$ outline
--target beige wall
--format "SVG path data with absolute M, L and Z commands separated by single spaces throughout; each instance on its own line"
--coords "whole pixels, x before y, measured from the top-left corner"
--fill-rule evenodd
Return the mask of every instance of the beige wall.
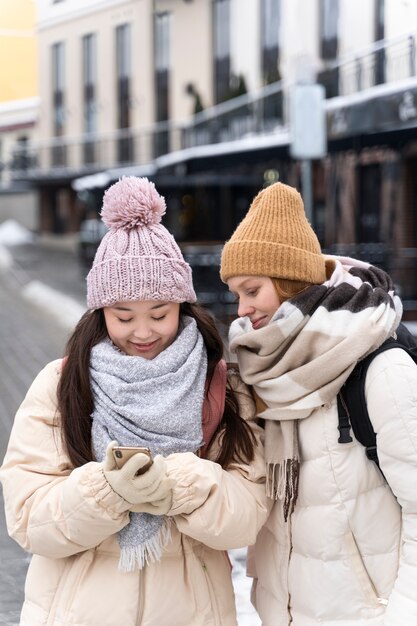
M 155 119 L 153 22 L 153 10 L 171 12 L 169 117 L 171 121 L 184 121 L 193 113 L 194 100 L 186 92 L 187 83 L 193 83 L 200 94 L 205 108 L 213 103 L 212 70 L 212 31 L 211 0 L 195 0 L 189 3 L 179 0 L 119 0 L 109 1 L 89 0 L 82 6 L 75 0 L 69 0 L 64 3 L 51 6 L 49 15 L 44 1 L 39 26 L 40 66 L 41 70 L 40 92 L 42 97 L 40 136 L 47 141 L 53 133 L 52 85 L 51 69 L 51 49 L 54 43 L 65 42 L 65 137 L 74 139 L 74 144 L 67 149 L 68 165 L 76 166 L 80 162 L 81 146 L 78 140 L 83 134 L 82 61 L 82 36 L 91 33 L 97 33 L 98 59 L 97 103 L 98 108 L 97 131 L 99 135 L 111 135 L 117 128 L 115 47 L 115 29 L 119 24 L 130 23 L 132 28 L 132 70 L 131 129 L 143 129 L 153 124 Z M 104 139 L 105 147 L 101 154 L 107 152 L 106 165 L 111 166 L 114 160 L 113 155 L 115 144 Z M 141 144 L 142 154 L 146 147 Z
M 212 106 L 213 102 L 212 30 L 212 8 L 210 0 L 195 0 L 191 2 L 184 2 L 184 0 L 156 0 L 155 5 L 157 11 L 167 11 L 171 13 L 171 61 L 170 94 L 170 119 L 182 121 L 192 115 L 194 102 L 192 97 L 186 94 L 185 88 L 188 83 L 193 83 L 201 97 L 204 107 Z
M 231 0 L 231 58 L 232 72 L 236 75 L 240 74 L 244 76 L 248 90 L 249 91 L 262 88 L 261 63 L 261 42 L 260 38 L 261 30 L 261 4 L 260 0 Z
M 292 82 L 301 65 L 308 61 L 317 70 L 320 65 L 318 46 L 318 0 L 288 0 L 282 4 L 281 15 L 281 35 L 282 49 L 280 57 L 280 68 L 281 76 L 287 81 Z
M 93 33 L 97 35 L 97 76 L 98 133 L 109 133 L 117 128 L 115 87 L 116 83 L 115 52 L 115 29 L 119 24 L 130 23 L 132 28 L 132 96 L 131 127 L 146 126 L 153 122 L 153 77 L 151 0 L 131 0 L 124 3 L 117 2 L 114 6 L 107 6 L 91 14 L 80 13 L 65 21 L 61 21 L 40 29 L 39 34 L 40 55 L 41 79 L 40 91 L 43 103 L 41 114 L 41 137 L 48 137 L 52 135 L 53 125 L 51 100 L 52 86 L 50 71 L 51 61 L 51 48 L 54 43 L 65 42 L 65 57 L 66 85 L 65 90 L 66 112 L 66 136 L 79 137 L 83 131 L 82 66 L 82 46 L 81 42 L 83 35 Z
M 65 103 L 66 107 L 66 137 L 74 138 L 74 147 L 68 150 L 69 166 L 78 164 L 81 147 L 80 140 L 83 134 L 82 74 L 81 69 L 81 39 L 84 34 L 96 33 L 98 38 L 97 128 L 99 136 L 115 133 L 117 125 L 116 112 L 115 27 L 126 22 L 132 25 L 132 61 L 133 65 L 131 111 L 131 131 L 144 129 L 152 125 L 155 118 L 153 19 L 153 11 L 167 11 L 171 14 L 170 50 L 169 119 L 174 122 L 183 122 L 191 116 L 194 106 L 193 97 L 186 93 L 186 86 L 191 83 L 199 93 L 205 109 L 213 104 L 213 43 L 212 0 L 68 0 L 54 4 L 47 0 L 38 0 L 39 10 L 38 32 L 40 52 L 41 138 L 46 141 L 53 133 L 51 71 L 51 46 L 58 41 L 65 41 L 66 75 Z M 298 68 L 305 66 L 317 71 L 323 68 L 320 50 L 319 0 L 281 0 L 280 45 L 280 71 L 287 85 L 296 80 Z M 245 76 L 249 90 L 258 89 L 261 85 L 260 16 L 262 0 L 231 0 L 231 71 Z M 339 53 L 348 54 L 371 43 L 374 19 L 374 0 L 340 0 L 339 31 Z M 411 0 L 401 13 L 402 19 L 394 21 L 395 0 L 386 0 L 387 20 L 391 25 L 387 35 L 401 33 L 405 23 L 417 14 L 411 7 Z M 100 167 L 110 167 L 115 164 L 109 147 L 108 159 L 100 161 Z M 147 161 L 146 153 L 142 149 L 138 160 L 141 164 Z M 179 144 L 171 141 L 171 150 Z
M 342 2 L 340 7 L 339 28 L 339 56 L 349 55 L 354 53 L 355 51 L 362 50 L 373 43 L 374 16 L 375 8 L 373 1 L 371 4 L 368 0 L 352 0 Z M 361 15 L 361 19 L 358 19 L 358 15 Z

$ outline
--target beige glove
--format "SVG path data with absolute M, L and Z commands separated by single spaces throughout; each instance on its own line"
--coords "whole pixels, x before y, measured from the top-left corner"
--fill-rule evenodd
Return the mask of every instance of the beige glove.
M 172 504 L 173 495 L 172 494 L 172 489 L 171 487 L 166 496 L 160 500 L 150 503 L 145 503 L 134 505 L 129 509 L 133 512 L 142 512 L 154 515 L 164 515 L 168 513 L 171 508 Z
M 143 474 L 136 476 L 137 471 L 146 465 L 149 460 L 148 456 L 142 453 L 138 453 L 131 457 L 121 469 L 117 469 L 112 453 L 112 449 L 117 442 L 111 441 L 107 448 L 105 460 L 103 462 L 103 473 L 113 490 L 130 504 L 134 505 L 131 510 L 137 512 L 146 512 L 156 515 L 164 514 L 170 509 L 172 500 L 172 481 L 166 476 L 166 461 L 160 454 L 156 456 L 150 468 Z

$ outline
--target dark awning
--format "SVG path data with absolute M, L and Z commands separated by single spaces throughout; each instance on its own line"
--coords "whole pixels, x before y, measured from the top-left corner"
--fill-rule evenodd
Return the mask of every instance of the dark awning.
M 351 136 L 401 130 L 417 127 L 417 77 L 408 80 L 389 84 L 380 85 L 350 96 L 344 96 L 331 99 L 326 103 L 328 140 L 332 141 Z

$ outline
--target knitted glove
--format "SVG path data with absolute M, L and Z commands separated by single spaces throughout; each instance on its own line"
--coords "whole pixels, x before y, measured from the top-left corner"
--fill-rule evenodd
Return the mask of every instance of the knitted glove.
M 150 503 L 144 503 L 135 505 L 130 508 L 130 511 L 135 512 L 140 512 L 147 513 L 153 515 L 166 515 L 170 510 L 172 506 L 172 500 L 173 498 L 172 489 L 170 489 L 166 496 L 160 500 Z
M 152 506 L 146 512 L 158 511 L 152 514 L 161 515 L 160 510 L 169 510 L 172 498 L 172 481 L 167 477 L 165 459 L 160 455 L 156 456 L 152 465 L 144 474 L 136 475 L 137 471 L 146 465 L 149 460 L 148 456 L 142 453 L 138 453 L 131 457 L 121 469 L 117 469 L 112 452 L 113 445 L 118 445 L 111 441 L 107 448 L 105 460 L 103 462 L 103 472 L 108 482 L 114 491 L 129 503 L 135 506 L 136 511 L 138 505 Z M 140 507 L 140 511 L 145 510 Z

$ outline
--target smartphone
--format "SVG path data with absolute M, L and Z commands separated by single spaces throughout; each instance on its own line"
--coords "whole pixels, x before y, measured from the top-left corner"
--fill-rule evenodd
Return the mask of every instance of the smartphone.
M 152 455 L 150 449 L 146 447 L 120 446 L 114 446 L 112 450 L 113 450 L 113 455 L 117 468 L 122 468 L 127 461 L 129 459 L 134 455 L 139 452 L 144 454 L 149 457 L 149 461 L 143 467 L 138 470 L 137 475 L 143 474 L 149 469 L 153 462 Z

